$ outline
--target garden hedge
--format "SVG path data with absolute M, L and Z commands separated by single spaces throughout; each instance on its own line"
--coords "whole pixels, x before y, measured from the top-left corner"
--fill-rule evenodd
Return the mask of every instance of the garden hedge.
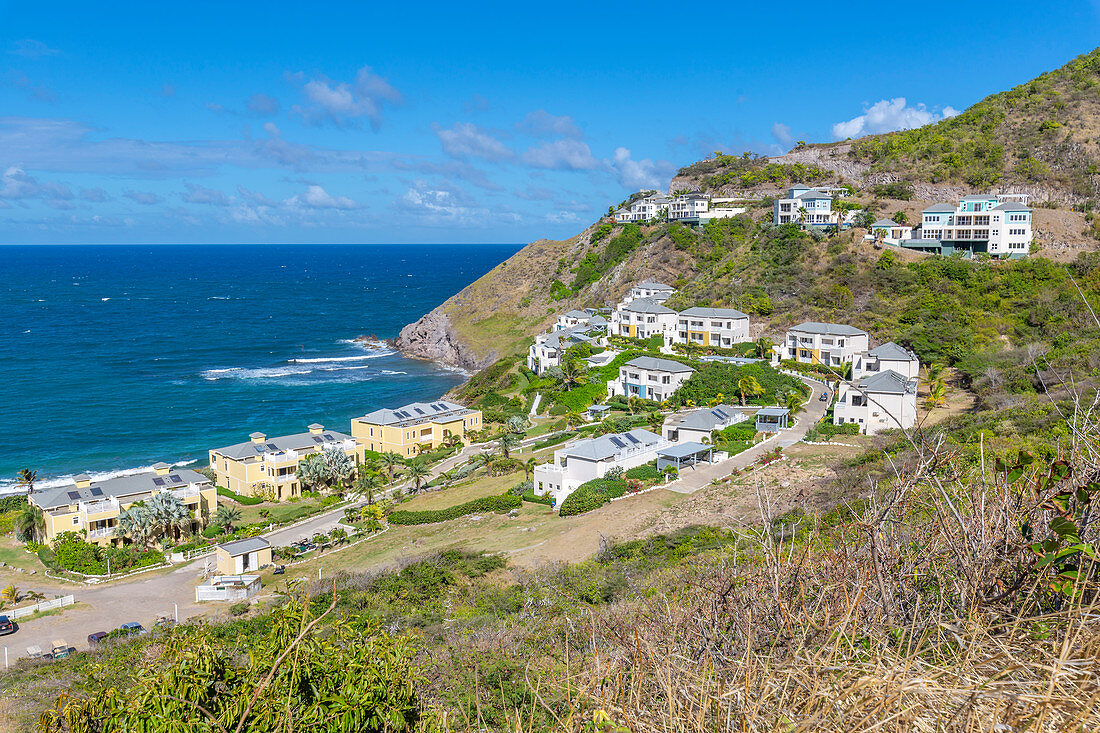
M 571 516 L 587 512 L 598 508 L 611 499 L 622 496 L 628 488 L 627 481 L 602 478 L 592 480 L 582 484 L 567 497 L 562 503 L 559 510 L 559 516 Z
M 662 477 L 662 473 L 653 465 L 649 464 L 645 464 L 627 470 L 624 474 L 624 478 L 629 479 L 633 479 L 647 481 L 659 481 Z
M 548 494 L 544 495 L 537 495 L 531 490 L 527 490 L 521 496 L 522 500 L 527 502 L 541 504 L 549 506 L 552 502 L 551 498 Z
M 522 506 L 522 497 L 512 495 L 482 497 L 468 502 L 443 509 L 414 511 L 401 510 L 390 513 L 388 520 L 391 524 L 404 525 L 418 525 L 445 521 L 458 518 L 466 515 L 484 512 L 505 512 Z
M 218 486 L 217 489 L 217 494 L 231 499 L 243 505 L 256 505 L 262 503 L 264 499 L 257 497 L 251 497 L 240 495 L 224 487 Z

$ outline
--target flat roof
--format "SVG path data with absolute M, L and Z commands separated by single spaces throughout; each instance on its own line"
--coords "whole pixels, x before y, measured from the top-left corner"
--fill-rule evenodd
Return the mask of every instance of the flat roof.
M 781 416 L 788 415 L 790 411 L 788 408 L 776 407 L 764 407 L 757 411 L 756 416 Z
M 711 451 L 713 446 L 694 441 L 690 441 L 671 446 L 657 451 L 658 456 L 668 458 L 685 458 Z
M 261 537 L 252 537 L 226 543 L 219 545 L 219 549 L 224 549 L 232 556 L 237 556 L 245 554 L 270 547 L 270 543 L 265 539 Z

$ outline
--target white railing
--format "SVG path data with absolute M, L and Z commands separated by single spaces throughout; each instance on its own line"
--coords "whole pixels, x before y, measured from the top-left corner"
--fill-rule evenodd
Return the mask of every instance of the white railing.
M 299 455 L 297 451 L 292 450 L 288 450 L 277 453 L 265 453 L 263 459 L 265 463 L 278 463 L 295 462 L 299 460 Z
M 88 502 L 80 502 L 78 506 L 79 511 L 88 514 L 107 512 L 114 511 L 119 511 L 120 507 L 119 502 L 114 498 Z
M 117 526 L 110 526 L 112 527 L 103 528 L 89 531 L 88 538 L 93 539 L 110 536 L 117 532 Z
M 190 487 L 186 487 L 178 489 L 171 489 L 166 492 L 182 500 L 189 498 L 200 496 L 200 491 L 198 488 Z

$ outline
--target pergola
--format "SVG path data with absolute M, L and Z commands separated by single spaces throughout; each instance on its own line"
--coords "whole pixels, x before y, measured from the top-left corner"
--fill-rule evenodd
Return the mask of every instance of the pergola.
M 692 441 L 673 445 L 658 451 L 657 469 L 661 470 L 668 466 L 673 466 L 678 470 L 684 465 L 690 465 L 694 468 L 700 460 L 711 463 L 713 455 L 713 447 L 699 442 Z

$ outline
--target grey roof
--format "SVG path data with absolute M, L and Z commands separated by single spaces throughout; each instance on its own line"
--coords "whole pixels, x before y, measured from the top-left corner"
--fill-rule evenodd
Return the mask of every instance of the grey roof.
M 681 316 L 696 316 L 708 318 L 748 319 L 748 315 L 738 310 L 730 308 L 716 308 L 694 307 L 680 312 Z
M 662 457 L 671 458 L 685 458 L 711 451 L 713 446 L 694 441 L 690 441 L 663 448 L 658 450 L 658 455 Z
M 910 381 L 903 376 L 892 370 L 887 370 L 858 380 L 854 386 L 863 391 L 875 393 L 898 394 L 904 394 L 909 391 Z
M 610 411 L 610 406 L 602 404 L 594 404 L 586 408 L 590 411 L 595 411 L 599 412 Z
M 906 226 L 908 225 L 899 224 L 889 219 L 883 219 L 878 220 L 871 225 L 872 228 L 879 227 L 889 227 L 891 228 L 897 226 Z
M 590 316 L 587 312 L 574 309 L 567 312 L 562 316 L 565 317 L 586 319 Z
M 627 366 L 647 370 L 673 372 L 673 373 L 694 372 L 694 369 L 682 363 L 666 359 L 644 356 L 630 360 L 624 364 Z
M 996 200 L 996 196 L 991 194 L 985 195 L 967 195 L 961 198 L 960 201 L 979 201 Z
M 795 198 L 809 200 L 832 199 L 832 196 L 813 189 L 812 189 L 796 195 Z
M 993 208 L 994 211 L 1020 211 L 1029 212 L 1032 210 L 1022 203 L 1014 202 L 1005 202 Z
M 929 212 L 953 212 L 956 210 L 956 206 L 946 203 L 939 203 L 922 210 L 922 213 Z
M 740 366 L 761 362 L 763 360 L 759 358 L 738 357 L 715 355 L 704 355 L 699 357 L 699 361 L 710 362 L 714 362 L 730 364 Z
M 400 425 L 417 423 L 429 419 L 436 419 L 456 417 L 472 412 L 469 408 L 455 403 L 441 400 L 429 403 L 416 402 L 394 409 L 378 409 L 356 420 L 379 425 Z M 560 340 L 560 334 L 565 331 L 556 334 Z
M 229 458 L 242 459 L 262 455 L 266 453 L 276 453 L 291 450 L 297 451 L 312 448 L 321 449 L 327 445 L 345 440 L 351 439 L 350 435 L 334 431 L 325 431 L 318 434 L 308 432 L 276 437 L 266 438 L 261 442 L 248 441 L 214 449 L 215 452 Z M 260 437 L 263 433 L 254 433 L 249 436 Z
M 225 550 L 232 556 L 237 556 L 245 554 L 270 547 L 270 543 L 265 539 L 261 537 L 252 537 L 226 543 L 219 545 L 219 548 Z
M 81 501 L 87 502 L 103 500 L 111 497 L 123 499 L 162 490 L 183 488 L 192 484 L 210 484 L 209 480 L 204 476 L 190 469 L 171 470 L 165 475 L 149 472 L 115 477 L 93 482 L 86 488 L 77 488 L 75 484 L 35 491 L 30 497 L 31 502 L 41 508 L 46 509 L 76 504 Z M 86 475 L 82 474 L 76 479 L 87 479 Z
M 908 350 L 893 342 L 888 342 L 868 351 L 868 355 L 877 359 L 898 360 L 903 360 L 907 361 L 916 359 L 914 354 Z
M 571 447 L 563 449 L 563 455 L 597 461 L 612 458 L 625 448 L 641 447 L 655 445 L 663 440 L 660 436 L 642 428 L 636 428 L 625 433 L 609 434 L 581 441 Z
M 700 430 L 713 430 L 719 427 L 724 427 L 741 420 L 743 416 L 741 412 L 728 405 L 719 405 L 715 407 L 699 409 L 683 415 L 678 425 L 679 427 Z
M 788 415 L 790 411 L 788 408 L 776 407 L 765 407 L 758 410 L 756 414 L 758 416 L 781 416 Z
M 604 316 L 596 314 L 592 316 L 588 321 L 591 326 L 605 325 L 609 322 Z
M 622 310 L 631 312 L 655 314 L 675 314 L 676 312 L 658 303 L 650 297 L 636 299 L 623 306 Z
M 841 335 L 845 336 L 868 335 L 865 331 L 848 325 L 817 322 L 804 322 L 791 328 L 792 331 L 799 331 L 824 335 Z

